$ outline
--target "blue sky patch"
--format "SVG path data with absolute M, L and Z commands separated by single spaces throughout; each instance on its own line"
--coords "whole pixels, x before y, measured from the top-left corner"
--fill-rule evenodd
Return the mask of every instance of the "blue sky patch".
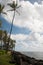
M 24 0 L 25 1 L 29 1 L 33 4 L 35 3 L 33 2 L 38 2 L 40 5 L 41 1 L 43 1 L 43 0 Z
M 13 25 L 12 32 L 12 34 L 29 34 L 31 31 L 29 29 L 25 28 L 21 28 L 17 26 Z M 11 24 L 12 23 L 10 23 L 2 17 L 0 17 L 0 19 L 2 22 L 2 28 L 1 29 L 5 30 L 9 33 L 10 32 Z

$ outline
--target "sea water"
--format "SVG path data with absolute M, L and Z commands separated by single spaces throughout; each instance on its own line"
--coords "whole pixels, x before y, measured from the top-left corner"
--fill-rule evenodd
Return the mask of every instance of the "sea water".
M 21 52 L 24 54 L 30 57 L 32 57 L 38 59 L 43 60 L 43 52 Z

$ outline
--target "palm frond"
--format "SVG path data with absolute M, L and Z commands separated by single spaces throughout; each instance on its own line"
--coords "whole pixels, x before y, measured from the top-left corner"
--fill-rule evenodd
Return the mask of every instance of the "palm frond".
M 8 14 L 5 12 L 1 12 L 6 15 Z
M 0 4 L 0 15 L 1 13 L 5 14 L 5 12 L 3 12 L 3 10 L 5 6 Z
M 16 0 L 16 6 L 18 6 L 18 1 Z
M 17 7 L 16 6 L 15 1 L 12 2 L 14 3 L 10 3 L 6 4 L 13 8 Z
M 16 9 L 16 11 L 20 16 L 20 14 Z
M 18 6 L 16 7 L 19 8 L 22 6 L 20 5 Z
M 2 9 L 3 10 L 5 6 L 3 4 Z
M 8 3 L 7 5 L 12 6 L 12 3 Z
M 6 10 L 9 11 L 14 11 L 14 9 L 10 9 L 12 10 Z

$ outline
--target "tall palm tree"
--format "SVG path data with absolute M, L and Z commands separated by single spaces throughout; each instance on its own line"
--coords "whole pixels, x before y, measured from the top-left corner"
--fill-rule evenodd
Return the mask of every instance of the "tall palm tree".
M 3 11 L 5 6 L 3 4 L 2 6 L 0 2 L 0 18 L 2 14 L 7 14 Z M 1 45 L 2 43 L 2 38 L 1 40 Z M 1 21 L 1 20 L 0 19 L 0 21 Z M 1 24 L 1 23 L 0 22 L 0 24 Z
M 13 25 L 13 23 L 15 16 L 15 12 L 17 12 L 20 16 L 20 14 L 17 9 L 21 7 L 21 5 L 18 6 L 17 0 L 15 4 L 15 2 L 14 0 L 13 3 L 10 3 L 8 4 L 11 8 L 12 9 L 7 11 L 14 11 L 14 13 L 11 26 L 10 33 L 8 41 L 8 45 L 9 43 L 11 34 Z

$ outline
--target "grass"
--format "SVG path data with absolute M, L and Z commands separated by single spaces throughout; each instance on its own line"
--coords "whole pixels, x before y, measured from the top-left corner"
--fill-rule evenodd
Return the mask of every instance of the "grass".
M 0 50 L 0 65 L 16 65 L 14 64 L 10 64 L 9 62 L 11 58 L 12 57 L 8 54 L 7 53 L 6 55 L 4 50 Z

